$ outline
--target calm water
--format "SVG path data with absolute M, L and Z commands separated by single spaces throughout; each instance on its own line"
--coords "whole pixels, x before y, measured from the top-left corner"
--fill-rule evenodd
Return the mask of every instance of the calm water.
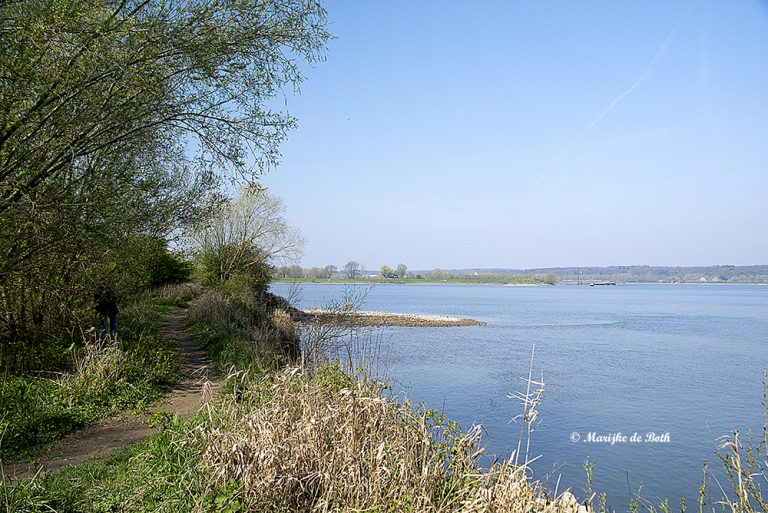
M 486 322 L 486 326 L 453 328 L 387 328 L 383 334 L 390 352 L 388 377 L 414 401 L 442 408 L 465 428 L 480 422 L 488 433 L 490 451 L 506 457 L 516 445 L 519 427 L 509 421 L 520 412 L 519 404 L 507 398 L 510 392 L 524 390 L 532 346 L 536 346 L 535 373 L 543 372 L 546 388 L 540 408 L 541 423 L 533 434 L 531 454 L 542 456 L 534 465 L 534 477 L 547 480 L 552 489 L 560 475 L 560 490 L 570 487 L 583 500 L 584 471 L 581 466 L 587 457 L 596 462 L 594 490 L 608 492 L 610 506 L 626 511 L 630 486 L 635 492 L 642 481 L 644 498 L 668 497 L 674 505 L 685 495 L 693 511 L 704 459 L 713 467 L 720 466 L 715 456 L 718 438 L 735 430 L 758 429 L 762 424 L 762 374 L 768 363 L 768 286 L 657 285 L 524 287 L 457 285 L 378 285 L 369 291 L 363 310 L 465 316 Z M 300 304 L 305 307 L 323 307 L 329 300 L 343 297 L 344 285 L 321 284 L 302 286 Z M 626 435 L 669 434 L 669 442 L 604 444 L 585 441 L 589 433 Z M 286 294 L 289 286 L 274 285 L 275 292 Z

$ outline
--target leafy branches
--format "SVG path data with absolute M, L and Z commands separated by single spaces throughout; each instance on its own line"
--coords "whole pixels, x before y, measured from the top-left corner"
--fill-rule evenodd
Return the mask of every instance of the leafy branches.
M 158 141 L 191 142 L 202 158 L 195 161 L 228 168 L 250 178 L 277 161 L 279 145 L 295 121 L 286 114 L 271 112 L 264 105 L 288 83 L 297 87 L 302 78 L 297 60 L 318 61 L 329 35 L 324 28 L 324 11 L 317 3 L 294 0 L 279 2 L 186 1 L 170 2 L 125 0 L 119 3 L 90 0 L 55 2 L 33 0 L 0 5 L 2 43 L 0 117 L 0 213 L 25 198 L 40 202 L 45 183 L 94 156 L 119 152 L 128 147 L 141 148 Z M 255 156 L 255 167 L 248 170 L 246 162 L 249 156 Z
M 196 226 L 190 234 L 193 250 L 202 266 L 205 280 L 211 283 L 225 282 L 237 276 L 255 285 L 257 289 L 265 288 L 271 275 L 270 265 L 280 262 L 295 262 L 300 257 L 304 241 L 296 229 L 288 225 L 284 217 L 284 207 L 281 199 L 270 194 L 266 190 L 258 188 L 244 191 L 226 204 L 205 224 Z
M 321 61 L 327 39 L 324 9 L 314 0 L 26 0 L 0 3 L 0 344 L 6 335 L 29 327 L 32 318 L 62 318 L 84 313 L 86 292 L 97 280 L 107 280 L 135 290 L 149 282 L 141 253 L 179 235 L 183 227 L 200 223 L 221 205 L 220 180 L 226 177 L 251 181 L 277 161 L 279 145 L 296 122 L 285 112 L 271 110 L 271 102 L 287 87 L 297 88 L 302 79 L 300 63 Z

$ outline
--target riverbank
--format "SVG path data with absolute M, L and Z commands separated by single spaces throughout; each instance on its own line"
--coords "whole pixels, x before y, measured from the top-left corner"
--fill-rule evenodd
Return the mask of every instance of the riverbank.
M 275 284 L 334 284 L 357 285 L 484 285 L 507 286 L 549 286 L 554 284 L 536 282 L 512 283 L 501 281 L 478 281 L 458 279 L 450 280 L 426 280 L 418 279 L 401 280 L 393 279 L 389 280 L 375 279 L 323 279 L 303 278 L 301 279 L 276 279 L 271 282 Z
M 481 428 L 464 432 L 442 413 L 393 400 L 380 382 L 347 374 L 335 363 L 314 368 L 290 367 L 253 379 L 240 375 L 236 392 L 213 397 L 198 414 L 189 419 L 166 417 L 159 433 L 109 459 L 66 468 L 55 474 L 41 474 L 32 479 L 2 486 L 0 496 L 9 511 L 68 511 L 90 513 L 106 511 L 144 512 L 211 511 L 221 512 L 264 511 L 346 512 L 353 511 L 461 513 L 485 513 L 505 511 L 548 511 L 554 513 L 588 513 L 569 491 L 548 497 L 538 483 L 529 479 L 527 466 L 507 459 L 488 466 L 481 466 L 484 442 Z
M 432 511 L 436 513 L 547 510 L 556 513 L 585 513 L 586 509 L 568 492 L 550 498 L 536 482 L 529 479 L 529 468 L 509 460 L 482 467 L 480 459 L 485 444 L 479 427 L 465 432 L 439 411 L 396 400 L 381 381 L 369 379 L 337 362 L 315 366 L 275 366 L 274 346 L 292 327 L 287 312 L 272 311 L 273 326 L 243 323 L 259 311 L 242 312 L 237 297 L 209 292 L 191 303 L 185 330 L 207 350 L 209 359 L 233 370 L 216 393 L 210 395 L 198 413 L 186 419 L 171 412 L 157 414 L 153 420 L 160 432 L 104 461 L 96 460 L 60 469 L 47 469 L 29 479 L 9 479 L 0 463 L 0 501 L 8 511 L 138 512 L 213 511 Z M 244 341 L 250 344 L 253 354 L 245 354 Z M 257 332 L 257 344 L 247 337 Z M 456 318 L 436 317 L 444 323 Z
M 451 327 L 476 326 L 486 324 L 474 319 L 449 316 L 421 315 L 413 314 L 403 314 L 386 312 L 362 311 L 340 313 L 332 310 L 313 309 L 311 310 L 301 310 L 298 318 L 299 322 L 323 322 L 359 326 L 423 327 Z
M 432 511 L 436 513 L 488 513 L 496 511 L 548 511 L 554 513 L 612 512 L 610 505 L 621 501 L 621 492 L 607 496 L 592 478 L 594 460 L 586 460 L 587 485 L 560 486 L 559 476 L 554 493 L 546 493 L 552 483 L 536 482 L 527 466 L 527 449 L 516 457 L 489 465 L 483 451 L 488 441 L 485 428 L 477 426 L 464 431 L 439 410 L 401 400 L 388 386 L 329 356 L 316 366 L 280 365 L 284 360 L 276 350 L 293 331 L 290 311 L 273 308 L 269 326 L 262 323 L 267 305 L 253 303 L 253 310 L 244 310 L 242 299 L 218 291 L 192 301 L 185 327 L 221 368 L 232 370 L 199 412 L 187 419 L 169 412 L 152 417 L 160 432 L 109 459 L 68 467 L 56 473 L 43 472 L 31 479 L 0 483 L 0 500 L 8 511 L 142 511 Z M 726 503 L 730 511 L 758 512 L 748 503 L 765 504 L 759 488 L 751 480 L 765 471 L 762 466 L 752 474 L 732 465 L 758 460 L 764 445 L 752 450 L 749 443 L 735 439 L 727 447 L 726 471 L 744 478 L 725 498 L 740 497 L 741 504 Z M 630 511 L 650 511 L 656 500 L 643 498 L 632 490 Z M 700 492 L 702 502 L 720 500 L 720 489 L 707 491 L 705 482 Z M 670 511 L 670 502 L 664 501 L 654 511 Z M 520 440 L 523 449 L 530 434 L 530 424 Z M 536 410 L 527 410 L 528 419 L 536 419 Z M 447 375 L 456 382 L 456 371 L 452 368 Z M 638 452 L 633 464 L 647 456 Z M 611 472 L 610 467 L 600 466 L 600 472 Z

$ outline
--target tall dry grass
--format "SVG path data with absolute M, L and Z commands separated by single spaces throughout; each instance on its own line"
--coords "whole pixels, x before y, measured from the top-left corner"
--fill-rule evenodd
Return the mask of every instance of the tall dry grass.
M 154 294 L 161 298 L 179 302 L 188 301 L 199 295 L 202 290 L 201 286 L 197 283 L 191 282 L 186 282 L 182 283 L 166 284 L 154 290 Z
M 95 400 L 108 398 L 118 388 L 131 385 L 126 381 L 126 368 L 129 364 L 129 356 L 123 349 L 119 341 L 110 337 L 92 337 L 85 337 L 82 347 L 72 348 L 73 366 L 73 371 L 63 377 L 60 381 L 62 387 L 67 391 L 66 396 L 71 407 L 76 402 L 88 399 Z
M 463 433 L 436 411 L 416 409 L 386 397 L 381 384 L 371 380 L 351 379 L 336 367 L 324 366 L 314 371 L 298 368 L 287 369 L 275 375 L 272 380 L 252 384 L 239 402 L 233 399 L 224 407 L 208 409 L 208 431 L 200 465 L 213 475 L 209 483 L 210 490 L 220 489 L 228 483 L 237 483 L 236 499 L 247 511 L 304 511 L 308 512 L 363 511 L 466 512 L 579 511 L 576 502 L 548 501 L 541 490 L 527 479 L 525 466 L 504 462 L 483 470 L 478 463 L 483 452 L 480 428 Z
M 734 513 L 755 513 L 768 511 L 768 376 L 764 370 L 763 379 L 763 392 L 762 403 L 763 423 L 761 431 L 757 434 L 749 432 L 743 438 L 737 430 L 732 435 L 722 438 L 721 450 L 718 455 L 726 472 L 728 483 L 717 483 L 718 491 L 722 493 L 723 498 L 718 502 L 724 511 L 730 511 Z
M 296 363 L 300 358 L 300 339 L 287 307 L 278 300 L 269 301 L 247 295 L 233 294 L 223 290 L 209 289 L 193 301 L 188 310 L 188 320 L 191 321 L 190 330 L 197 341 L 209 354 L 218 368 L 225 372 L 233 368 L 242 371 L 251 367 L 260 369 L 259 372 L 272 370 L 281 363 Z

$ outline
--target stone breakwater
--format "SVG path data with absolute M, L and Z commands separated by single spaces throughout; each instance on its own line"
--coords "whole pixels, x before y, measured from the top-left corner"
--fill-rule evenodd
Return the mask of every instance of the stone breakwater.
M 382 326 L 405 327 L 450 327 L 483 325 L 484 323 L 473 319 L 447 316 L 421 315 L 363 311 L 353 312 L 339 312 L 327 310 L 302 310 L 300 321 L 315 321 L 356 326 Z

